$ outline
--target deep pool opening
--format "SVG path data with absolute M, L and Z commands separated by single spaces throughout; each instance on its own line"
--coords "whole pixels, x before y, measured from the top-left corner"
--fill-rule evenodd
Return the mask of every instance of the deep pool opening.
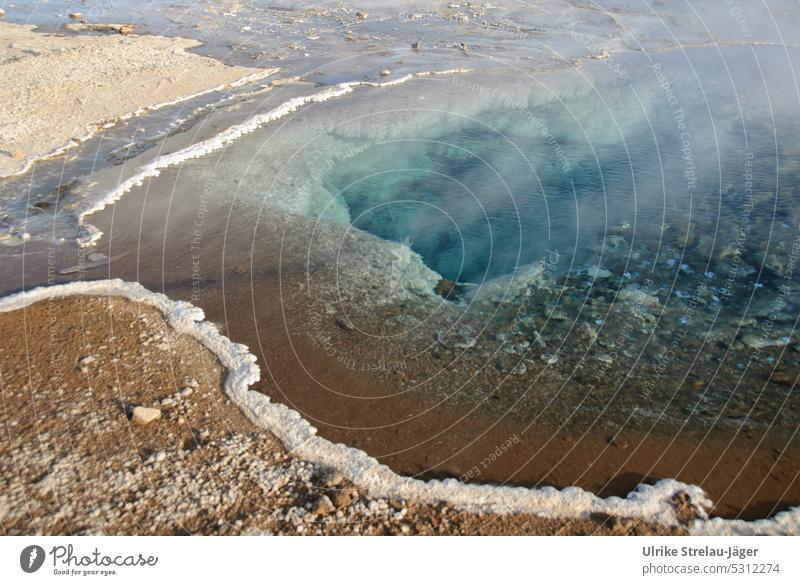
M 339 165 L 325 177 L 325 187 L 342 199 L 349 211 L 352 226 L 386 240 L 406 244 L 419 255 L 427 266 L 442 276 L 444 282 L 477 284 L 510 273 L 527 260 L 522 237 L 525 222 L 520 215 L 520 206 L 530 208 L 530 193 L 541 189 L 526 188 L 524 195 L 516 195 L 496 165 L 507 145 L 507 140 L 484 132 L 480 140 L 472 133 L 463 131 L 448 135 L 448 141 L 406 140 L 372 145 L 364 153 Z M 442 296 L 449 299 L 456 298 L 463 288 L 444 284 Z M 475 140 L 482 143 L 481 152 L 475 152 Z M 538 230 L 530 230 L 529 237 Z

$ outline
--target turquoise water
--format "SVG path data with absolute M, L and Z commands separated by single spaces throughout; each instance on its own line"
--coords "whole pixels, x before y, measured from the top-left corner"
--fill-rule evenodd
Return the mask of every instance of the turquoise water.
M 414 114 L 401 108 L 394 115 L 401 130 L 388 140 L 371 141 L 365 150 L 338 163 L 324 176 L 324 187 L 347 204 L 353 226 L 389 240 L 408 243 L 432 269 L 451 280 L 476 283 L 509 273 L 556 250 L 577 269 L 600 266 L 620 275 L 664 268 L 676 274 L 717 270 L 730 261 L 730 246 L 742 248 L 742 260 L 756 270 L 791 240 L 798 227 L 796 155 L 797 116 L 792 114 L 791 94 L 774 67 L 762 83 L 751 83 L 766 61 L 782 57 L 778 51 L 760 52 L 760 60 L 748 49 L 731 49 L 721 57 L 712 51 L 694 51 L 690 60 L 699 78 L 686 74 L 685 58 L 672 56 L 652 62 L 631 62 L 636 78 L 603 80 L 575 95 L 556 96 L 537 104 L 539 94 L 560 89 L 540 86 L 529 80 L 530 90 L 520 98 L 520 81 L 508 95 L 495 86 L 488 107 L 460 116 L 457 106 L 437 124 L 402 132 L 403 120 Z M 466 96 L 485 89 L 478 80 L 459 81 Z M 630 255 L 639 243 L 645 245 L 645 254 Z

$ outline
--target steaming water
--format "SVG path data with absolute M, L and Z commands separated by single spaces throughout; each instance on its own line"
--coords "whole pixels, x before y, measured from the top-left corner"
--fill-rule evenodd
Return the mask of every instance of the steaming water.
M 369 88 L 306 112 L 275 130 L 269 128 L 241 140 L 223 155 L 211 174 L 197 163 L 197 184 L 234 188 L 243 200 L 327 221 L 346 223 L 390 241 L 407 243 L 429 267 L 446 278 L 466 283 L 480 283 L 515 271 L 554 251 L 571 260 L 566 266 L 596 274 L 608 269 L 619 279 L 644 273 L 672 274 L 678 283 L 709 272 L 723 271 L 732 257 L 731 246 L 741 248 L 738 284 L 779 276 L 776 254 L 790 244 L 797 232 L 795 147 L 792 138 L 799 129 L 790 87 L 780 81 L 783 50 L 738 48 L 723 51 L 695 50 L 688 55 L 696 76 L 686 74 L 686 55 L 664 55 L 657 59 L 631 58 L 623 61 L 627 77 L 621 79 L 599 62 L 573 75 L 480 74 L 418 80 L 395 88 Z
M 414 301 L 426 308 L 440 276 L 461 283 L 442 314 L 458 315 L 455 328 L 424 317 L 421 338 L 404 338 L 421 350 L 443 329 L 477 360 L 475 368 L 498 367 L 504 372 L 537 371 L 544 365 L 563 372 L 586 371 L 581 384 L 600 383 L 610 397 L 621 400 L 620 416 L 650 412 L 658 418 L 706 412 L 710 422 L 723 407 L 760 405 L 747 415 L 747 425 L 797 420 L 798 413 L 784 386 L 763 386 L 773 368 L 789 375 L 798 368 L 796 262 L 800 247 L 795 86 L 785 83 L 785 49 L 732 47 L 622 57 L 613 64 L 596 60 L 577 70 L 531 74 L 495 68 L 473 73 L 422 78 L 391 87 L 363 87 L 239 139 L 221 152 L 183 164 L 180 185 L 186 193 L 230 194 L 268 224 L 271 215 L 302 216 L 308 227 L 295 229 L 289 237 L 306 246 L 309 264 L 337 265 L 336 284 L 363 299 L 347 309 L 352 318 L 371 316 L 373 304 L 389 308 L 387 326 L 401 332 L 412 330 L 395 309 L 393 275 L 423 296 Z M 715 379 L 716 386 L 699 393 L 679 391 L 687 376 Z M 348 233 L 378 236 L 368 247 L 348 247 Z M 514 344 L 505 345 L 510 322 L 514 324 Z M 498 350 L 511 356 L 491 365 Z M 383 259 L 401 257 L 403 268 Z M 524 297 L 531 310 L 518 313 Z M 732 401 L 731 387 L 743 396 Z

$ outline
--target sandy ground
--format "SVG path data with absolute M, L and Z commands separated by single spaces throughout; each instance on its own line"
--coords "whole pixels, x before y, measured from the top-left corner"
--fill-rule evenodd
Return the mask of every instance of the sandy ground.
M 216 60 L 185 51 L 201 43 L 190 39 L 115 34 L 63 36 L 33 32 L 34 27 L 0 22 L 0 160 L 0 177 L 22 172 L 33 161 L 75 144 L 89 135 L 100 125 L 144 108 L 152 107 L 238 81 L 252 75 L 264 74 L 266 70 L 227 66 Z
M 225 374 L 214 356 L 191 337 L 173 333 L 156 309 L 125 300 L 79 297 L 41 302 L 26 309 L 0 315 L 0 382 L 4 408 L 0 422 L 4 436 L 0 444 L 0 524 L 4 534 L 524 534 L 678 534 L 684 531 L 649 525 L 637 520 L 608 517 L 575 521 L 517 515 L 507 516 L 464 513 L 446 506 L 372 498 L 338 473 L 295 458 L 270 434 L 253 426 L 223 394 L 220 387 Z M 160 409 L 161 417 L 145 424 L 136 423 L 132 414 L 137 405 Z

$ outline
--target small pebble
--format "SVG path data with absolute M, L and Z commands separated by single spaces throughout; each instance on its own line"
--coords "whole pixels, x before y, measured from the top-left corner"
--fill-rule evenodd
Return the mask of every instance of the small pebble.
M 157 408 L 154 408 L 139 406 L 133 408 L 131 415 L 131 420 L 136 423 L 141 425 L 145 425 L 161 417 L 161 410 Z

